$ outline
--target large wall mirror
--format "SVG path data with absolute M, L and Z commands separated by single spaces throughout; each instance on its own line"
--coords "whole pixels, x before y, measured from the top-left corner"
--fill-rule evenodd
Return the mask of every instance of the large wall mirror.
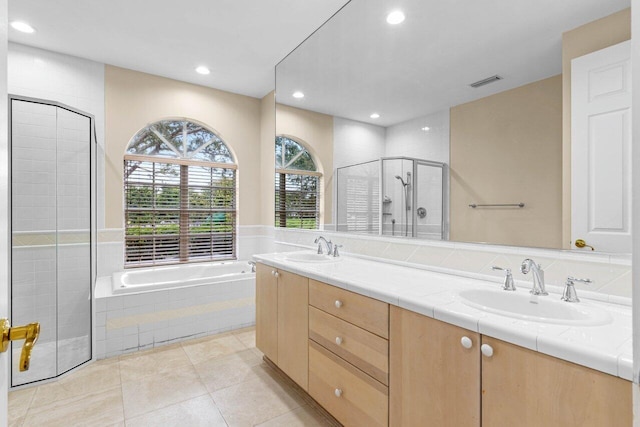
M 325 173 L 329 211 L 325 211 L 325 225 L 344 232 L 589 251 L 630 253 L 630 166 L 626 143 L 630 144 L 629 106 L 614 106 L 619 113 L 601 112 L 599 119 L 572 120 L 572 98 L 584 92 L 587 102 L 595 98 L 594 91 L 618 94 L 627 90 L 630 71 L 616 56 L 584 67 L 588 82 L 599 80 L 601 86 L 571 86 L 577 79 L 575 61 L 606 48 L 623 44 L 630 38 L 630 0 L 554 0 L 477 2 L 406 0 L 353 0 L 276 66 L 276 125 L 278 134 L 293 134 L 289 123 L 296 114 L 317 126 L 332 126 L 319 140 L 306 140 L 314 151 L 332 150 L 332 174 Z M 582 160 L 587 170 L 578 175 L 572 161 L 572 126 L 583 126 L 589 142 Z M 586 207 L 577 208 L 576 188 L 585 192 Z M 571 227 L 584 223 L 593 227 L 582 234 Z M 617 235 L 612 244 L 597 237 L 605 233 Z M 611 149 L 596 143 L 611 137 L 615 140 Z M 577 249 L 575 244 L 580 238 L 587 245 Z M 323 120 L 309 120 L 315 114 Z

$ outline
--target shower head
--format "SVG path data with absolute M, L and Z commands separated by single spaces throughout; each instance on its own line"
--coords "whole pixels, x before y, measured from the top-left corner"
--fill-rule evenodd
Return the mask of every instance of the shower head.
M 396 174 L 395 178 L 400 180 L 403 186 L 407 186 L 408 184 L 409 183 L 405 183 L 405 182 L 401 176 L 397 175 Z

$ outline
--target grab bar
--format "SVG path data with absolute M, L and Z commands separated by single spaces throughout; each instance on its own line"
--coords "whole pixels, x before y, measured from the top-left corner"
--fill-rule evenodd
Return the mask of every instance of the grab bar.
M 515 207 L 522 208 L 526 205 L 524 203 L 520 202 L 521 203 L 507 204 L 469 204 L 468 206 L 472 208 L 483 207 Z

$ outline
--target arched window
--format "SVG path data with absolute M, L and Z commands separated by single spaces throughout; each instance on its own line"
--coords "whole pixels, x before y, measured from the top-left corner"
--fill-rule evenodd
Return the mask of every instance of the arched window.
M 319 225 L 319 204 L 320 174 L 311 155 L 299 142 L 284 136 L 277 136 L 275 142 L 275 227 L 317 229 Z
M 136 266 L 180 263 L 198 261 L 236 259 L 236 166 L 232 154 L 225 144 L 215 133 L 201 125 L 182 119 L 171 119 L 152 123 L 140 131 L 131 139 L 124 158 L 125 234 L 125 266 Z

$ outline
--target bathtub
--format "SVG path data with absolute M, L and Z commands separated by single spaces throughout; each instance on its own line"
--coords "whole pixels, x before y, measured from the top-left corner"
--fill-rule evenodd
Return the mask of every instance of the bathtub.
M 224 282 L 231 282 L 239 280 L 252 279 L 255 275 L 252 271 L 252 267 L 245 261 L 228 261 L 230 262 L 188 264 L 159 267 L 143 268 L 114 273 L 112 277 L 112 290 L 113 294 L 135 293 L 160 289 L 175 288 Z

